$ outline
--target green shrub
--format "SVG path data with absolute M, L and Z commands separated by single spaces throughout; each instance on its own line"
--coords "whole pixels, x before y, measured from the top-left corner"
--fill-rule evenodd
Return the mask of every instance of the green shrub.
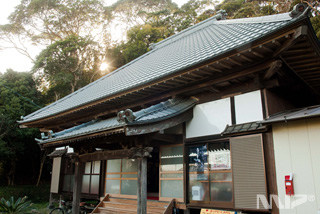
M 23 214 L 30 209 L 31 205 L 32 205 L 30 200 L 29 202 L 27 199 L 27 197 L 19 198 L 15 202 L 14 197 L 11 197 L 8 201 L 3 198 L 1 198 L 0 203 L 0 213 L 11 214 Z
M 34 203 L 44 202 L 48 202 L 49 201 L 50 191 L 50 185 L 46 184 L 47 185 L 34 186 L 36 185 L 29 185 L 9 186 L 0 186 L 0 198 L 9 198 L 12 196 L 15 198 L 21 197 L 28 196 L 29 201 L 30 200 Z

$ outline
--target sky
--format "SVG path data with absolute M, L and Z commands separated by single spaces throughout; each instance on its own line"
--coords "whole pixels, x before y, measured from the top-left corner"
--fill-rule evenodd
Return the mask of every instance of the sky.
M 32 62 L 26 57 L 19 53 L 14 49 L 3 49 L 5 50 L 0 50 L 0 73 L 4 73 L 6 70 L 10 68 L 16 71 L 22 72 L 29 71 L 31 70 L 32 66 Z M 0 25 L 6 24 L 8 23 L 7 18 L 14 10 L 15 6 L 17 6 L 20 2 L 20 0 L 0 0 Z M 30 47 L 30 51 L 33 56 L 36 56 L 41 50 L 41 48 Z M 189 0 L 174 0 L 172 1 L 176 3 L 180 6 L 188 1 Z M 110 5 L 116 2 L 116 0 L 105 0 L 106 5 Z

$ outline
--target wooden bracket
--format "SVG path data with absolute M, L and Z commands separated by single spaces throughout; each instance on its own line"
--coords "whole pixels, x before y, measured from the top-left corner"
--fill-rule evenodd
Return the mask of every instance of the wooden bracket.
M 153 152 L 153 147 L 143 147 L 145 148 L 133 147 L 135 148 L 131 148 L 132 152 L 132 155 L 128 158 L 130 159 L 134 159 L 139 158 L 150 157 L 151 155 L 152 150 Z
M 221 91 L 219 89 L 213 86 L 210 86 L 206 89 L 208 90 L 215 93 L 219 93 Z
M 263 79 L 263 80 L 267 80 L 271 78 L 275 73 L 279 71 L 282 66 L 282 62 L 281 60 L 277 60 L 277 61 L 272 62 L 269 68 L 265 73 Z
M 299 27 L 295 30 L 295 31 L 290 39 L 286 40 L 282 46 L 281 46 L 274 52 L 273 57 L 274 57 L 287 50 L 288 49 L 300 39 L 304 36 L 306 36 L 307 35 L 308 27 L 304 25 Z

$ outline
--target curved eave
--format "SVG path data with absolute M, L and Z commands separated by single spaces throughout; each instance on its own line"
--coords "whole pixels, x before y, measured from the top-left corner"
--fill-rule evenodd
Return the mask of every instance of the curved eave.
M 51 147 L 55 147 L 69 145 L 70 143 L 74 143 L 79 142 L 90 139 L 99 138 L 109 136 L 111 135 L 122 134 L 125 132 L 123 127 L 119 128 L 111 129 L 109 129 L 102 131 L 94 131 L 90 133 L 85 133 L 77 135 L 59 138 L 59 139 L 52 138 L 47 140 L 43 140 L 35 139 L 41 147 L 46 148 Z
M 102 120 L 91 121 L 54 134 L 52 138 L 42 140 L 36 139 L 37 142 L 43 147 L 49 147 L 68 144 L 73 142 L 86 140 L 89 139 L 103 137 L 111 135 L 124 133 L 128 136 L 138 135 L 156 132 L 173 127 L 186 121 L 192 118 L 192 109 L 198 101 L 198 98 L 190 97 L 192 98 L 184 99 L 178 98 L 167 100 L 167 101 L 142 110 L 138 112 L 141 116 L 136 123 L 132 123 L 118 122 L 116 117 Z

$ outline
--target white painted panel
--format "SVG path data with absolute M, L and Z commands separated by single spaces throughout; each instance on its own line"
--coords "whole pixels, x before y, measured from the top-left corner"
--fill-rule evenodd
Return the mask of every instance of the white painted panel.
M 53 158 L 52 176 L 51 181 L 51 185 L 50 192 L 53 193 L 58 193 L 59 189 L 60 172 L 61 166 L 61 157 L 55 157 L 57 158 Z
M 319 137 L 320 139 L 319 129 L 320 121 L 316 124 L 309 124 L 305 120 L 297 121 L 273 125 L 273 131 L 275 154 L 276 171 L 279 199 L 285 207 L 280 208 L 280 214 L 289 214 L 293 213 L 297 214 L 316 213 L 319 208 L 319 178 L 320 164 L 319 153 Z M 295 194 L 294 196 L 286 196 L 285 191 L 285 187 L 284 176 L 289 174 L 293 172 L 293 183 Z M 295 203 L 303 200 L 303 196 L 307 198 L 305 202 L 298 206 Z
M 260 91 L 255 91 L 253 92 L 247 93 L 240 95 L 235 96 L 235 105 L 236 123 L 239 124 L 250 122 L 263 120 L 263 113 L 262 106 L 261 95 Z
M 320 118 L 315 118 L 317 119 L 311 119 L 307 121 L 308 125 L 308 131 L 310 143 L 310 149 L 312 165 L 313 169 L 314 179 L 314 185 L 316 197 L 316 202 L 318 211 L 320 214 L 320 142 L 319 144 L 320 136 L 320 128 L 319 130 L 320 124 Z
M 228 98 L 201 104 L 195 106 L 193 110 L 193 119 L 187 123 L 186 130 L 186 137 L 189 138 L 216 134 L 220 134 L 225 128 L 227 124 L 231 124 L 231 112 L 230 99 Z

